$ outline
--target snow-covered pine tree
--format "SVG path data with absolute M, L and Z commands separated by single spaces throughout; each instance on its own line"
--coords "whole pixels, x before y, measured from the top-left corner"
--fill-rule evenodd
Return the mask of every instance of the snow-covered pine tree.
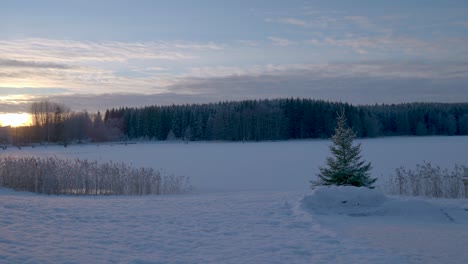
M 346 119 L 343 111 L 337 118 L 337 126 L 335 129 L 335 133 L 332 137 L 333 144 L 329 148 L 333 155 L 332 157 L 327 157 L 327 167 L 321 167 L 317 182 L 313 182 L 313 185 L 337 185 L 362 186 L 371 188 L 376 179 L 370 177 L 371 164 L 361 160 L 361 144 L 353 145 L 353 141 L 356 137 L 356 133 L 346 125 Z

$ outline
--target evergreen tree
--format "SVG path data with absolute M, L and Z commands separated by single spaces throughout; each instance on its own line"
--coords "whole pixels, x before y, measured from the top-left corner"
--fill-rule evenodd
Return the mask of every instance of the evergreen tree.
M 372 184 L 377 180 L 370 177 L 371 164 L 361 160 L 360 150 L 361 144 L 353 145 L 353 141 L 356 137 L 356 133 L 352 129 L 347 127 L 344 112 L 337 116 L 337 126 L 335 130 L 335 134 L 331 138 L 334 144 L 329 147 L 334 157 L 327 157 L 327 167 L 321 167 L 318 176 L 319 180 L 313 184 L 316 185 L 342 185 L 361 186 L 373 188 Z
M 167 137 L 166 138 L 167 141 L 173 141 L 177 140 L 177 139 L 173 131 L 172 132 L 172 128 L 168 133 Z

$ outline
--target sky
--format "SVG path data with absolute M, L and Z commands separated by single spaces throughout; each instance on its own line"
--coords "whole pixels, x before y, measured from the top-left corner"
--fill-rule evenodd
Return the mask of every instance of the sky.
M 377 0 L 257 1 L 253 0 L 221 1 L 168 1 L 120 0 L 80 1 L 45 0 L 39 1 L 1 0 L 0 8 L 0 112 L 27 112 L 33 101 L 48 100 L 66 104 L 76 111 L 102 111 L 112 107 L 214 102 L 218 101 L 269 98 L 301 97 L 362 104 L 416 102 L 468 102 L 468 1 L 396 0 L 391 1 Z

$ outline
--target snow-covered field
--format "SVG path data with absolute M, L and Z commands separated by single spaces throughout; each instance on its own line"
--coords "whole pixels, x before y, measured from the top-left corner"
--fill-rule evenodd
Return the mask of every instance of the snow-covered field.
M 351 193 L 349 202 L 344 203 L 339 190 L 332 190 L 332 195 L 319 194 L 306 196 L 297 192 L 236 192 L 197 194 L 178 196 L 114 197 L 57 197 L 13 192 L 3 189 L 0 193 L 0 263 L 465 263 L 468 258 L 468 204 L 467 200 L 441 201 L 406 200 L 394 198 L 382 199 L 377 195 L 364 196 Z
M 56 156 L 66 158 L 84 158 L 105 161 L 121 161 L 131 163 L 137 166 L 153 167 L 167 173 L 184 176 L 189 176 L 192 182 L 199 191 L 275 190 L 281 191 L 288 190 L 309 190 L 309 182 L 318 172 L 318 167 L 325 165 L 325 158 L 330 155 L 328 148 L 330 141 L 324 140 L 305 141 L 234 143 L 151 143 L 143 143 L 127 145 L 109 144 L 62 147 L 56 146 L 17 149 L 9 148 L 5 151 L 0 151 L 0 155 L 37 156 Z M 382 178 L 377 184 L 383 184 L 385 180 L 397 167 L 402 166 L 412 168 L 417 164 L 426 161 L 445 167 L 453 168 L 453 164 L 463 164 L 468 165 L 468 137 L 396 137 L 361 140 L 364 159 L 372 162 L 373 168 L 373 177 Z
M 468 199 L 445 200 L 387 197 L 378 192 L 365 189 L 347 188 L 320 189 L 314 192 L 308 189 L 308 182 L 329 155 L 326 140 L 258 143 L 160 143 L 105 146 L 83 146 L 11 149 L 0 152 L 0 155 L 49 155 L 130 162 L 138 166 L 149 166 L 179 175 L 188 175 L 199 192 L 180 196 L 102 197 L 47 196 L 0 189 L 0 263 L 465 263 L 468 258 Z M 362 140 L 364 157 L 373 162 L 375 176 L 382 180 L 400 165 L 411 167 L 424 160 L 446 167 L 468 163 L 468 137 L 431 137 L 427 138 L 395 138 Z

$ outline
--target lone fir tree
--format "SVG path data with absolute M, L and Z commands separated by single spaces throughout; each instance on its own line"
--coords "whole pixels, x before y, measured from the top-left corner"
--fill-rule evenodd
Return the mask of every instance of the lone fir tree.
M 373 183 L 375 183 L 376 179 L 370 177 L 371 164 L 361 160 L 361 144 L 353 145 L 353 141 L 356 137 L 356 134 L 352 128 L 347 127 L 344 112 L 343 112 L 337 116 L 337 126 L 334 134 L 331 139 L 333 143 L 329 148 L 333 155 L 332 157 L 327 157 L 327 167 L 320 167 L 320 173 L 317 175 L 319 179 L 313 185 L 343 185 L 373 188 Z

